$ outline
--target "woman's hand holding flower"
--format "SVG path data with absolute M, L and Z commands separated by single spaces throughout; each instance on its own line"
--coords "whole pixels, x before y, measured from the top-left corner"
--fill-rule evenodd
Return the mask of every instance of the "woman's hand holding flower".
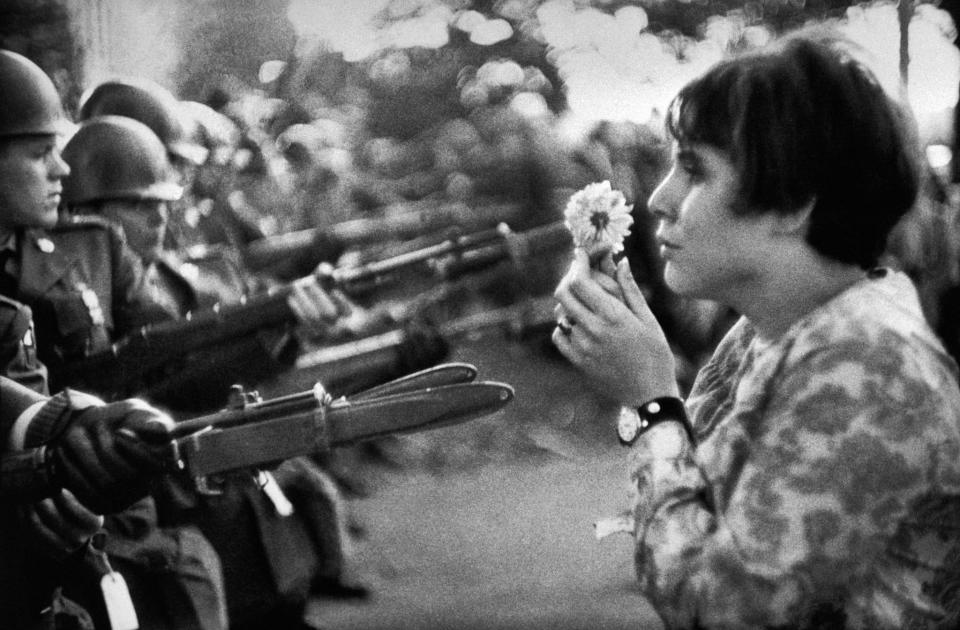
M 673 354 L 662 330 L 646 303 L 625 259 L 616 266 L 615 277 L 620 298 L 613 295 L 609 275 L 591 267 L 589 255 L 581 249 L 577 249 L 570 270 L 560 283 L 554 294 L 562 311 L 571 325 L 568 333 L 559 328 L 554 331 L 553 341 L 563 355 L 582 371 L 590 383 L 597 391 L 626 406 L 637 406 L 658 397 L 678 395 Z

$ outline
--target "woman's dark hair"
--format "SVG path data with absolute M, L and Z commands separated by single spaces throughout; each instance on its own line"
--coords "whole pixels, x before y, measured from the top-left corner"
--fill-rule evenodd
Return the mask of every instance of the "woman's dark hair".
M 851 57 L 849 45 L 830 30 L 796 32 L 761 50 L 721 62 L 699 78 L 686 85 L 671 104 L 666 117 L 667 130 L 679 142 L 703 142 L 728 153 L 741 178 L 742 203 L 735 210 L 740 213 L 793 212 L 814 200 L 806 241 L 825 257 L 867 268 L 874 266 L 885 248 L 888 233 L 913 204 L 919 188 L 918 152 L 907 114 L 887 96 L 871 72 Z

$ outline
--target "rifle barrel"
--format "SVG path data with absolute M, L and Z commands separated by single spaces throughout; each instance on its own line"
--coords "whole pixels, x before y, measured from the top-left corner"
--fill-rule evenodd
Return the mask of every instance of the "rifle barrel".
M 497 227 L 471 234 L 451 237 L 440 243 L 355 267 L 337 268 L 329 272 L 330 281 L 337 286 L 343 286 L 376 278 L 415 264 L 451 254 L 467 251 L 503 240 L 510 229 L 503 223 Z
M 552 323 L 554 318 L 553 311 L 555 301 L 552 296 L 541 296 L 519 304 L 493 309 L 451 320 L 440 325 L 440 334 L 449 341 L 455 341 L 464 336 L 492 328 L 518 328 L 539 326 L 546 322 Z M 370 357 L 395 351 L 404 340 L 404 330 L 396 329 L 379 334 L 335 345 L 327 346 L 302 354 L 296 361 L 296 369 L 320 369 L 335 374 L 337 368 L 349 363 L 362 362 Z
M 444 278 L 453 279 L 508 259 L 521 261 L 534 255 L 540 255 L 565 250 L 572 245 L 572 237 L 564 222 L 556 221 L 521 232 L 508 232 L 497 242 L 491 242 L 464 252 L 463 254 L 440 265 L 439 271 Z
M 324 252 L 319 250 L 335 245 L 350 248 L 392 240 L 406 240 L 425 233 L 456 226 L 462 229 L 480 229 L 519 217 L 522 205 L 514 203 L 497 203 L 486 201 L 471 207 L 459 202 L 435 204 L 415 203 L 398 204 L 379 216 L 358 218 L 337 223 L 327 227 L 310 228 L 262 238 L 250 243 L 243 252 L 244 263 L 254 269 L 262 269 L 292 257 L 303 255 L 314 250 L 316 265 Z

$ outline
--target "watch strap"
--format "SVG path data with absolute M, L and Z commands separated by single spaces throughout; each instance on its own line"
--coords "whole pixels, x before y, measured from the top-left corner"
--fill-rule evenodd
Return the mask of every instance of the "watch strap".
M 620 443 L 626 446 L 632 445 L 642 434 L 657 424 L 669 421 L 679 422 L 683 427 L 691 444 L 696 444 L 694 432 L 687 416 L 683 400 L 676 397 L 660 397 L 647 402 L 635 409 L 624 408 L 618 421 L 617 432 Z

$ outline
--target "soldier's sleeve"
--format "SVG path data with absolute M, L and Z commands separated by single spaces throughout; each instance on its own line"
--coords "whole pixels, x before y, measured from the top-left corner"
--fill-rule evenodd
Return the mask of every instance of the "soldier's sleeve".
M 35 331 L 30 308 L 0 295 L 0 374 L 42 394 L 48 393 L 47 369 L 37 357 Z
M 644 435 L 633 451 L 633 480 L 637 487 L 635 563 L 641 588 L 669 627 L 764 627 L 810 623 L 812 618 L 841 620 L 846 611 L 829 603 L 831 595 L 863 607 L 869 627 L 906 627 L 901 616 L 911 604 L 910 583 L 884 584 L 875 579 L 874 568 L 883 562 L 884 545 L 921 495 L 927 494 L 925 471 L 942 450 L 944 418 L 936 394 L 911 399 L 921 405 L 904 424 L 903 404 L 890 398 L 890 392 L 932 393 L 928 385 L 887 348 L 855 341 L 832 344 L 807 354 L 771 386 L 771 398 L 762 415 L 729 424 L 701 446 L 725 463 L 710 484 L 689 455 L 670 461 L 659 458 Z
M 4 376 L 0 375 L 0 452 L 8 450 L 10 434 L 16 422 L 22 414 L 35 405 L 46 401 L 47 397 L 27 388 Z

